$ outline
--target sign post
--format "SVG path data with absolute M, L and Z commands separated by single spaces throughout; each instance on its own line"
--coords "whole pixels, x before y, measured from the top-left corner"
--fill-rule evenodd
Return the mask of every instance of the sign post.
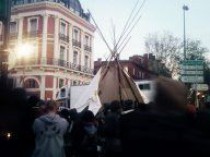
M 199 83 L 203 83 L 204 81 L 204 61 L 202 60 L 186 60 L 181 63 L 181 78 L 182 82 L 187 83 L 192 83 L 190 84 L 196 83 L 194 84 Z
M 181 78 L 182 82 L 187 83 L 194 84 L 194 89 L 196 93 L 196 97 L 195 102 L 197 108 L 199 108 L 199 105 L 197 97 L 198 89 L 198 83 L 203 83 L 204 81 L 204 62 L 205 61 L 201 60 L 195 59 L 197 60 L 184 60 L 181 64 Z

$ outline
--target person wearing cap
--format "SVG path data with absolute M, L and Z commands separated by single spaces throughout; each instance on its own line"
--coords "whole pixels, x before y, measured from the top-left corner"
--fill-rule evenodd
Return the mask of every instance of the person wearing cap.
M 60 117 L 57 113 L 58 106 L 57 105 L 56 101 L 51 100 L 46 102 L 46 114 L 43 115 L 35 120 L 33 126 L 34 133 L 36 137 L 36 146 L 33 154 L 32 157 L 65 157 L 64 145 L 64 141 L 63 137 L 66 131 L 67 131 L 68 123 L 65 119 Z

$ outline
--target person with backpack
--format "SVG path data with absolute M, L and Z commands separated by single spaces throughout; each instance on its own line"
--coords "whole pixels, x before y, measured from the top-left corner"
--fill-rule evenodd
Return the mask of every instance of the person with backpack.
M 36 137 L 36 146 L 34 151 L 32 157 L 65 157 L 64 145 L 64 141 L 63 137 L 67 130 L 68 124 L 68 123 L 65 119 L 60 117 L 57 113 L 57 107 L 58 107 L 56 102 L 52 100 L 51 100 L 46 103 L 46 114 L 38 118 L 34 121 L 33 127 L 34 133 Z

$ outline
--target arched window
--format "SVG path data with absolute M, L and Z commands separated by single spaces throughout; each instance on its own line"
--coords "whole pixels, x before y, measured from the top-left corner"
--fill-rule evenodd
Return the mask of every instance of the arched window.
M 24 82 L 24 87 L 27 88 L 39 88 L 39 86 L 36 80 L 32 79 L 29 79 Z

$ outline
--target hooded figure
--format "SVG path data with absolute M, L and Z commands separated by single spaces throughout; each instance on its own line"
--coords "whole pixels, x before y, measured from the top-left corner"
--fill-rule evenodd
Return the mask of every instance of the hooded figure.
M 64 144 L 64 142 L 63 137 L 66 131 L 68 126 L 68 122 L 63 118 L 62 118 L 57 114 L 56 113 L 57 109 L 57 105 L 55 101 L 48 101 L 46 106 L 47 112 L 47 114 L 40 117 L 36 119 L 33 126 L 34 132 L 36 136 L 36 147 L 34 152 L 32 156 L 35 157 L 65 157 Z

